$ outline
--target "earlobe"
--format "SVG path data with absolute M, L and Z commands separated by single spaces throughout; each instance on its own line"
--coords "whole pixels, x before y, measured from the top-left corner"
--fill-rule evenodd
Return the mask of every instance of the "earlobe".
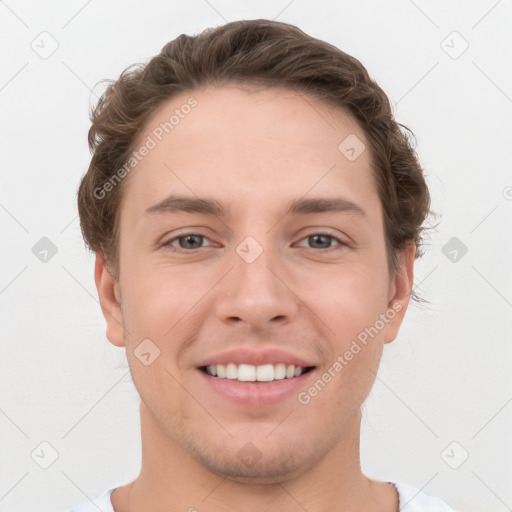
M 121 306 L 121 301 L 119 284 L 112 275 L 102 254 L 96 252 L 95 273 L 95 282 L 103 315 L 106 321 L 106 336 L 113 345 L 120 347 L 125 346 L 125 340 Z
M 399 265 L 397 270 L 390 283 L 390 293 L 388 305 L 388 313 L 390 320 L 387 326 L 384 343 L 388 343 L 395 340 L 404 317 L 409 303 L 412 290 L 414 274 L 414 264 L 416 249 L 414 242 L 408 242 L 405 246 L 397 255 Z

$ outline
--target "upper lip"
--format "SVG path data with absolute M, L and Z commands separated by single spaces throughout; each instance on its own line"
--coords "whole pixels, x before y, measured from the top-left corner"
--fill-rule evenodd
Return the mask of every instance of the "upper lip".
M 277 348 L 268 348 L 264 350 L 253 350 L 245 348 L 237 348 L 224 351 L 207 358 L 200 363 L 198 367 L 213 365 L 233 363 L 237 365 L 244 364 L 248 364 L 256 366 L 268 364 L 275 364 L 282 363 L 288 365 L 293 365 L 303 367 L 311 367 L 316 365 L 304 359 L 284 350 Z

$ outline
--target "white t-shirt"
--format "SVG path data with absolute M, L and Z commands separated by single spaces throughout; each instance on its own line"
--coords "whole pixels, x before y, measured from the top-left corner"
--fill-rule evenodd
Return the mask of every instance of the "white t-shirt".
M 400 512 L 457 512 L 438 497 L 434 497 L 412 486 L 400 483 L 390 482 L 397 488 L 399 496 L 399 508 Z M 106 491 L 94 500 L 69 510 L 68 512 L 114 512 L 110 497 L 115 488 Z

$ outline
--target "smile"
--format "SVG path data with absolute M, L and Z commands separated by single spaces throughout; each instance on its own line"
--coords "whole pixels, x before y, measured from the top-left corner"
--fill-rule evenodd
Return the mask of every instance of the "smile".
M 314 367 L 306 367 L 296 366 L 292 364 L 288 365 L 284 363 L 257 365 L 245 364 L 239 364 L 230 363 L 226 364 L 209 365 L 199 368 L 208 375 L 215 377 L 241 381 L 242 382 L 270 382 L 275 380 L 290 379 L 301 375 L 309 371 Z

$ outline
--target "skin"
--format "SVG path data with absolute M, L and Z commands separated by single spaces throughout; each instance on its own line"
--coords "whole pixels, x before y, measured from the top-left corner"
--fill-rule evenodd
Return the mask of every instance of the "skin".
M 260 89 L 224 84 L 183 94 L 163 103 L 148 123 L 140 141 L 193 95 L 199 103 L 141 162 L 124 184 L 120 215 L 120 281 L 115 281 L 101 255 L 97 253 L 95 279 L 107 326 L 107 336 L 111 343 L 126 350 L 133 381 L 141 397 L 142 468 L 136 481 L 116 489 L 111 498 L 116 512 L 187 510 L 230 511 L 397 511 L 397 491 L 388 483 L 371 480 L 361 472 L 359 453 L 361 407 L 374 382 L 384 344 L 394 340 L 406 311 L 413 282 L 414 243 L 398 254 L 400 266 L 396 274 L 388 271 L 381 206 L 370 169 L 369 150 L 350 162 L 337 147 L 351 133 L 368 145 L 361 129 L 347 113 L 335 111 L 320 101 L 280 88 Z M 272 406 L 248 407 L 232 404 L 205 385 L 198 376 L 197 366 L 202 359 L 232 347 L 266 348 L 279 347 L 316 364 L 305 387 L 306 391 L 350 346 L 355 337 L 394 305 L 402 308 L 356 356 L 306 405 L 299 403 L 295 394 Z M 231 208 L 231 215 L 225 218 L 187 212 L 148 214 L 144 211 L 172 193 L 218 200 Z M 364 217 L 353 212 L 283 215 L 289 202 L 297 198 L 337 196 L 351 200 L 365 211 Z M 246 236 L 252 236 L 264 250 L 250 265 L 235 250 Z M 161 354 L 147 367 L 133 355 L 143 339 L 151 339 Z M 236 455 L 245 444 L 252 443 L 262 456 L 256 464 L 248 468 Z M 205 236 L 191 241 L 199 246 L 181 245 L 176 237 L 185 233 Z M 307 237 L 326 231 L 349 246 L 332 239 L 316 241 Z M 171 241 L 176 252 L 161 243 Z

